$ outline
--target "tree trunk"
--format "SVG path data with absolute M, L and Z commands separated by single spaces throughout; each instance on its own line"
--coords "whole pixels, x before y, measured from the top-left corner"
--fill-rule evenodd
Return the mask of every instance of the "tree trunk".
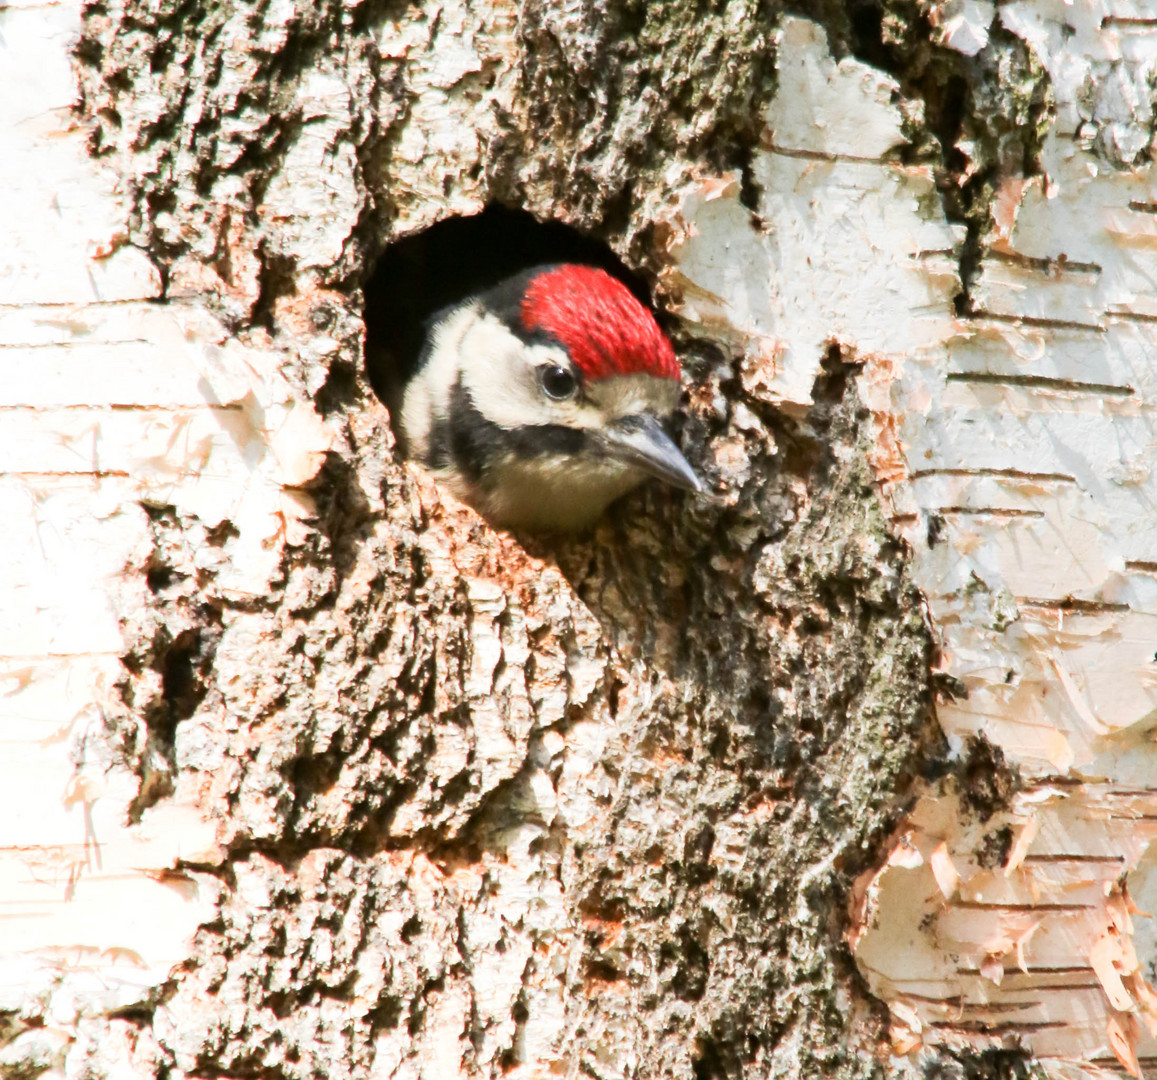
M 0 1076 L 108 1077 L 950 1077 L 1138 1075 L 1157 1051 L 1156 934 L 1137 911 L 1157 904 L 1157 695 L 1156 177 L 1152 171 L 1157 24 L 1147 0 L 805 0 L 785 14 L 778 3 L 336 2 L 17 2 L 0 11 L 0 348 L 7 361 L 0 454 L 3 725 L 0 810 Z M 720 492 L 707 501 L 648 487 L 622 500 L 591 534 L 561 540 L 497 532 L 400 457 L 373 384 L 437 292 L 534 252 L 620 264 L 654 295 L 688 373 L 681 443 Z

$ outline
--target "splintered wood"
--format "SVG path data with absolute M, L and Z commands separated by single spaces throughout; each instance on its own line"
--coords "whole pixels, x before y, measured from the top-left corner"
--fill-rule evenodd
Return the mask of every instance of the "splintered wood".
M 976 807 L 955 794 L 927 795 L 898 830 L 886 863 L 858 882 L 850 938 L 867 983 L 891 1008 L 897 1054 L 932 1046 L 1026 1047 L 1064 1076 L 1110 1069 L 1137 1075 L 1157 1058 L 1157 998 L 1152 989 L 1157 941 L 1148 912 L 1157 904 L 1157 755 L 1153 735 L 1157 713 L 1157 291 L 1157 178 L 1150 163 L 1157 21 L 1147 3 L 1038 0 L 1000 5 L 999 24 L 1027 42 L 1052 79 L 1057 111 L 1043 144 L 1043 176 L 1008 178 L 998 190 L 967 318 L 954 313 L 962 231 L 944 220 L 928 171 L 904 167 L 890 155 L 904 140 L 896 83 L 853 59 L 832 60 L 819 28 L 789 19 L 780 33 L 779 87 L 752 170 L 760 194 L 752 215 L 740 202 L 738 177 L 709 177 L 688 193 L 668 224 L 672 265 L 665 282 L 685 317 L 745 356 L 745 386 L 786 407 L 804 407 L 826 343 L 862 363 L 861 392 L 878 432 L 872 464 L 913 555 L 948 681 L 958 689 L 936 709 L 953 746 L 982 735 L 1027 782 L 1003 807 Z M 941 42 L 973 56 L 988 42 L 994 4 L 946 0 L 932 11 Z

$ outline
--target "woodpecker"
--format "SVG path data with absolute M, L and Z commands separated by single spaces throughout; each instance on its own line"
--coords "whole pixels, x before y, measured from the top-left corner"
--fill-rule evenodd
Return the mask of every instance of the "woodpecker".
M 678 402 L 680 367 L 671 344 L 648 311 L 621 282 L 598 268 L 577 264 L 536 266 L 439 312 L 430 318 L 416 372 L 405 387 L 399 416 L 404 449 L 496 525 L 540 531 L 573 531 L 590 525 L 612 501 L 651 476 L 697 494 L 705 487 L 661 424 Z

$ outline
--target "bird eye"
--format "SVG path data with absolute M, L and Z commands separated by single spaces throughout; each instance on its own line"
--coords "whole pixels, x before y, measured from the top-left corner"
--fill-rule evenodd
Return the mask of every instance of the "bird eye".
M 549 398 L 560 401 L 572 398 L 577 388 L 576 379 L 572 372 L 560 366 L 554 365 L 548 365 L 541 370 L 540 379 L 543 390 Z

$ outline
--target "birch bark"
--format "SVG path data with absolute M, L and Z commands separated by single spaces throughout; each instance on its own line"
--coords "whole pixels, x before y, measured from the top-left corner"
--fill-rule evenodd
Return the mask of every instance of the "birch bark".
M 1157 905 L 1155 426 L 1154 100 L 1157 21 L 1145 0 L 899 0 L 765 4 L 348 3 L 16 2 L 0 9 L 0 587 L 6 617 L 0 625 L 0 1075 L 15 1077 L 637 1077 L 1141 1075 L 1157 1055 L 1156 934 L 1142 911 Z M 439 222 L 499 204 L 568 225 L 642 275 L 666 314 L 688 371 L 683 445 L 721 485 L 717 505 L 647 488 L 628 498 L 590 536 L 551 541 L 496 533 L 400 458 L 363 366 L 363 333 L 383 301 L 377 260 Z M 489 211 L 495 252 L 526 220 Z

